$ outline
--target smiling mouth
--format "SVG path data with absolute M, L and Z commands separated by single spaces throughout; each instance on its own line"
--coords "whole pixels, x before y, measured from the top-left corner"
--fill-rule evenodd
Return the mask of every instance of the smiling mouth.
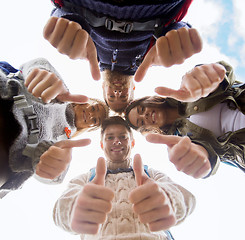
M 85 124 L 87 120 L 87 117 L 85 111 L 83 111 L 83 116 Z
M 156 121 L 156 114 L 154 110 L 151 115 L 153 125 Z
M 124 150 L 124 148 L 112 148 L 111 151 L 114 152 L 120 152 Z

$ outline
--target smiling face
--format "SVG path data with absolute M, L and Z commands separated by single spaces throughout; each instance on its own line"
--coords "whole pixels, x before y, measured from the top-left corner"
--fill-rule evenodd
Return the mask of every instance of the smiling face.
M 131 149 L 133 145 L 134 140 L 131 138 L 130 134 L 125 126 L 118 124 L 114 124 L 107 126 L 107 127 L 104 132 L 101 141 L 103 150 L 105 155 L 107 159 L 108 160 L 112 162 L 122 162 L 129 158 L 130 157 Z
M 131 124 L 138 128 L 142 126 L 155 126 L 160 128 L 164 126 L 166 123 L 166 113 L 163 109 L 155 107 L 149 107 L 138 105 L 131 109 L 131 110 L 128 115 L 128 118 Z
M 91 104 L 85 103 L 87 104 L 79 104 L 75 105 L 74 109 L 75 113 L 75 124 L 77 128 L 78 129 L 82 129 L 96 126 L 100 126 L 102 121 L 103 121 L 106 116 L 106 112 L 102 104 L 94 103 L 96 104 Z
M 104 98 L 108 105 L 113 111 L 118 112 L 124 110 L 133 97 L 133 92 L 134 84 L 132 78 L 132 76 L 122 75 L 121 74 L 108 71 L 102 72 L 102 74 L 104 79 L 103 86 L 103 92 Z

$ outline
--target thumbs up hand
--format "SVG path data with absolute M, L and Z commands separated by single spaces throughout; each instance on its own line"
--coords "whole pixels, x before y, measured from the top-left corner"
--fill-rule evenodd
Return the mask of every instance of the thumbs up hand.
M 68 56 L 72 59 L 83 59 L 88 60 L 90 67 L 91 74 L 94 80 L 100 80 L 100 71 L 98 63 L 97 55 L 97 51 L 94 43 L 88 32 L 82 29 L 81 25 L 73 21 L 63 18 L 51 17 L 46 24 L 43 31 L 44 38 L 49 41 L 52 46 L 56 48 L 59 52 Z
M 169 199 L 165 191 L 161 188 L 159 186 L 154 180 L 148 177 L 144 171 L 142 161 L 140 155 L 135 155 L 133 167 L 136 181 L 138 187 L 131 191 L 129 195 L 129 199 L 133 206 L 133 210 L 138 216 L 140 221 L 144 224 L 148 224 L 151 231 L 157 231 L 169 229 L 171 226 L 175 225 L 176 221 L 175 214 L 173 210 Z
M 159 134 L 148 134 L 146 137 L 147 141 L 158 144 L 166 144 L 168 147 L 169 160 L 174 164 L 178 171 L 181 171 L 192 177 L 197 178 L 202 178 L 206 176 L 211 170 L 211 165 L 209 161 L 209 155 L 206 149 L 202 146 L 198 144 L 192 143 L 189 137 L 185 136 L 185 137 L 165 135 Z
M 78 233 L 83 234 L 95 234 L 98 232 L 100 225 L 106 221 L 107 214 L 111 211 L 112 207 L 112 200 L 114 196 L 113 191 L 105 186 L 106 166 L 105 159 L 101 157 L 98 159 L 96 169 L 96 175 L 94 179 L 89 183 L 84 186 L 83 189 L 78 196 L 76 200 L 72 210 L 71 221 L 71 226 L 72 230 Z
M 184 27 L 179 29 L 169 31 L 166 35 L 161 37 L 157 39 L 156 43 L 149 51 L 146 55 L 143 61 L 139 67 L 135 74 L 135 81 L 138 82 L 142 81 L 146 74 L 148 68 L 154 65 L 169 67 L 175 64 L 181 64 L 188 58 L 202 50 L 202 40 L 197 30 L 193 28 L 188 29 Z
M 87 96 L 75 94 L 77 95 L 70 94 L 70 93 L 65 86 L 62 80 L 57 77 L 56 74 L 50 72 L 46 70 L 35 68 L 37 69 L 33 69 L 27 77 L 25 81 L 25 85 L 28 91 L 34 96 L 38 98 L 40 97 L 44 103 L 48 103 L 52 100 L 56 98 L 58 100 L 62 102 L 84 103 L 88 101 L 88 100 Z
M 72 148 L 75 147 L 81 147 L 89 145 L 91 141 L 90 139 L 82 139 L 78 140 L 63 140 L 59 142 L 56 143 L 41 155 L 40 160 L 36 167 L 36 174 L 41 177 L 44 178 L 50 179 L 54 179 L 59 176 L 62 172 L 66 170 L 72 159 Z

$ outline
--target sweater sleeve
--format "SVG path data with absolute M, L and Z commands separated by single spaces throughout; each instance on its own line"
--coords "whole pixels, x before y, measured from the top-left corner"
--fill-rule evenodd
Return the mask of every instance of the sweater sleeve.
M 78 234 L 71 230 L 71 219 L 72 209 L 75 202 L 79 194 L 82 190 L 84 185 L 88 183 L 91 174 L 90 172 L 86 174 L 83 174 L 74 179 L 70 181 L 67 188 L 61 196 L 56 202 L 53 211 L 53 219 L 56 225 L 63 229 L 64 230 L 74 234 Z M 81 234 L 81 238 L 82 240 L 82 236 Z
M 178 224 L 184 221 L 186 217 L 192 213 L 194 209 L 196 204 L 196 200 L 193 194 L 181 186 L 173 182 L 168 176 L 163 173 L 160 172 L 153 169 L 149 169 L 149 173 L 152 179 L 154 179 L 158 184 L 167 194 L 171 202 L 174 211 L 176 215 L 177 223 L 175 224 Z

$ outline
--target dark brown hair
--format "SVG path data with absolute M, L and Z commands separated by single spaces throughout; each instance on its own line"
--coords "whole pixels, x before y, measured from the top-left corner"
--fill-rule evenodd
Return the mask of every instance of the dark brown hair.
M 111 117 L 110 117 L 106 119 L 102 122 L 101 129 L 101 138 L 102 138 L 107 127 L 111 125 L 117 125 L 115 124 L 121 125 L 125 127 L 126 127 L 127 131 L 129 132 L 130 136 L 132 136 L 132 132 L 130 127 L 127 122 L 128 121 L 125 121 L 122 117 L 118 116 L 113 116 Z
M 134 108 L 138 106 L 152 107 L 161 108 L 169 108 L 170 106 L 166 100 L 165 98 L 157 96 L 145 96 L 145 97 L 137 99 L 131 102 L 127 107 L 125 111 L 125 118 L 127 122 L 130 127 L 136 130 L 139 130 L 139 127 L 134 126 L 130 121 L 128 117 L 130 111 Z M 172 125 L 165 125 L 159 129 L 162 133 L 166 132 L 166 130 Z

